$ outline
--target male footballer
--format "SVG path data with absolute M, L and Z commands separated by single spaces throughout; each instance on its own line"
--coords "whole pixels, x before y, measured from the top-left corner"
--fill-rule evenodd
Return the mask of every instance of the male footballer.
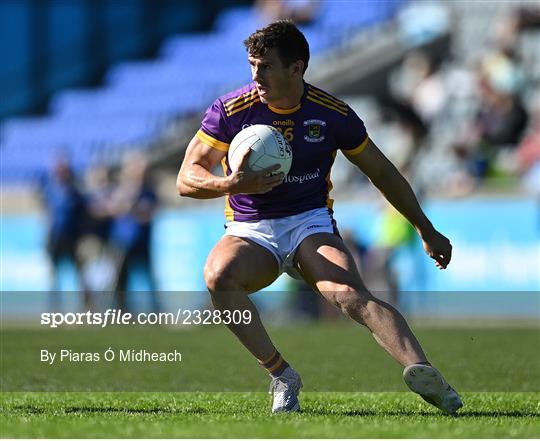
M 248 295 L 268 286 L 283 272 L 302 278 L 317 292 L 351 318 L 369 329 L 378 344 L 404 367 L 404 379 L 409 387 L 427 401 L 447 413 L 454 414 L 462 405 L 460 397 L 428 360 L 404 318 L 396 309 L 373 296 L 364 285 L 351 254 L 342 241 L 333 218 L 330 176 L 330 170 L 338 149 L 363 172 L 388 200 L 415 228 L 423 242 L 424 249 L 440 269 L 446 268 L 452 258 L 450 241 L 435 229 L 422 210 L 409 184 L 368 136 L 363 122 L 347 104 L 303 80 L 309 59 L 309 46 L 304 36 L 291 21 L 277 21 L 255 32 L 245 40 L 253 82 L 216 100 L 207 111 L 200 129 L 189 144 L 177 180 L 177 191 L 182 196 L 203 199 L 225 196 L 226 232 L 209 254 L 204 270 L 205 281 L 216 310 L 250 310 L 253 318 L 250 324 L 229 324 L 229 328 L 272 378 L 273 412 L 294 412 L 300 409 L 298 396 L 302 383 L 300 377 L 275 347 L 265 329 L 254 305 Z M 285 181 L 278 165 L 259 171 L 251 171 L 247 166 L 248 150 L 238 171 L 232 172 L 227 162 L 228 147 L 235 135 L 244 128 L 255 124 L 264 124 L 279 128 L 291 145 L 293 153 L 292 167 Z M 220 178 L 211 172 L 222 161 L 226 174 Z

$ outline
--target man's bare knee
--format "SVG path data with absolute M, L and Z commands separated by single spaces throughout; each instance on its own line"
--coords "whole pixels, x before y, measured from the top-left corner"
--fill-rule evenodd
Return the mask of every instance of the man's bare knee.
M 204 279 L 208 290 L 213 296 L 217 294 L 244 290 L 244 286 L 239 282 L 237 277 L 234 277 L 234 271 L 230 265 L 223 265 L 215 262 L 213 263 L 207 263 L 204 269 Z
M 330 299 L 343 313 L 364 325 L 369 321 L 370 310 L 369 305 L 370 302 L 373 297 L 365 288 L 355 287 L 348 284 L 337 284 L 337 283 L 330 286 L 331 290 Z

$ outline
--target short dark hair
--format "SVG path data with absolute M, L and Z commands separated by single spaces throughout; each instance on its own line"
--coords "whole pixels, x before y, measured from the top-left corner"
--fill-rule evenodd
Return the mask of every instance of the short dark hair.
M 307 68 L 309 60 L 309 45 L 304 35 L 291 20 L 280 20 L 270 24 L 265 27 L 254 32 L 243 42 L 250 56 L 259 57 L 264 56 L 268 49 L 276 48 L 283 64 L 287 67 L 297 60 L 302 60 L 304 63 L 304 73 Z

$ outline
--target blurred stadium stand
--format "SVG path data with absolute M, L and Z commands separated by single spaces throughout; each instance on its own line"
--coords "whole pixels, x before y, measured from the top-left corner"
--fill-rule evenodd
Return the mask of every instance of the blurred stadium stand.
M 111 67 L 105 77 L 105 85 L 97 89 L 70 89 L 58 92 L 49 101 L 49 115 L 45 117 L 11 118 L 4 122 L 0 130 L 2 145 L 2 183 L 31 183 L 47 170 L 48 162 L 60 150 L 74 158 L 76 170 L 81 171 L 97 163 L 115 165 L 127 146 L 146 150 L 159 139 L 160 131 L 170 123 L 177 125 L 179 119 L 201 113 L 215 97 L 231 88 L 247 82 L 250 78 L 241 41 L 254 30 L 270 20 L 251 6 L 237 6 L 225 10 L 217 17 L 213 30 L 200 34 L 189 34 L 170 37 L 161 45 L 158 58 L 152 60 L 123 62 Z M 386 22 L 393 17 L 402 1 L 396 0 L 376 4 L 357 2 L 325 2 L 311 24 L 302 27 L 309 40 L 314 58 L 323 52 L 340 50 L 346 46 L 355 32 Z M 27 161 L 27 153 L 40 151 L 39 161 Z

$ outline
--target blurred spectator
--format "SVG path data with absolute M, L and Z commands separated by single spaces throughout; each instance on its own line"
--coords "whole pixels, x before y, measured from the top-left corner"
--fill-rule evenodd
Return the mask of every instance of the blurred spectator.
M 463 163 L 468 171 L 476 178 L 482 178 L 495 169 L 498 154 L 505 149 L 515 149 L 527 125 L 528 115 L 518 94 L 519 80 L 514 68 L 510 67 L 508 59 L 503 59 L 493 55 L 486 60 L 479 74 L 478 85 L 479 103 L 478 110 L 468 129 L 462 142 L 457 144 L 454 148 L 455 154 Z
M 391 137 L 391 141 L 384 144 L 389 146 L 385 152 L 399 169 L 409 168 L 416 157 L 423 148 L 433 120 L 439 115 L 446 101 L 446 94 L 440 75 L 427 55 L 420 51 L 416 51 L 407 55 L 400 66 L 392 72 L 389 79 L 390 101 L 385 103 L 388 126 L 394 133 Z
M 419 116 L 423 123 L 428 126 L 441 111 L 446 103 L 447 93 L 439 70 L 426 54 L 420 51 L 416 51 L 407 55 L 398 69 L 394 71 L 390 78 L 390 89 L 395 99 L 403 106 L 409 106 L 413 111 L 412 113 Z
M 522 185 L 527 191 L 540 196 L 540 90 L 534 95 L 532 114 L 529 126 L 523 139 L 520 141 L 513 157 L 509 159 L 516 172 L 522 177 Z
M 115 290 L 118 306 L 125 310 L 129 309 L 126 299 L 126 293 L 128 286 L 128 277 L 134 269 L 141 269 L 146 273 L 153 310 L 159 311 L 160 307 L 156 291 L 156 286 L 152 263 L 150 246 L 153 215 L 158 204 L 157 196 L 149 181 L 146 159 L 138 153 L 130 153 L 124 159 L 117 188 L 113 191 L 110 201 L 110 211 L 113 216 L 110 234 L 110 241 L 117 267 L 117 279 Z
M 60 266 L 66 260 L 73 264 L 75 269 L 83 296 L 84 307 L 87 309 L 91 307 L 91 299 L 82 272 L 82 264 L 77 247 L 82 234 L 87 217 L 84 198 L 76 183 L 72 169 L 66 158 L 61 156 L 54 163 L 51 175 L 47 177 L 43 183 L 41 194 L 47 214 L 48 224 L 47 251 L 52 265 L 51 306 L 54 310 L 60 309 L 59 298 L 60 282 L 59 278 Z
M 386 206 L 382 213 L 379 234 L 374 248 L 371 253 L 378 265 L 378 271 L 382 277 L 382 281 L 386 295 L 383 299 L 387 301 L 393 306 L 398 307 L 399 301 L 399 285 L 397 273 L 395 266 L 395 261 L 397 254 L 402 247 L 406 246 L 410 246 L 414 244 L 417 236 L 413 226 L 398 212 L 390 205 L 390 204 L 386 204 Z
M 290 19 L 299 25 L 306 25 L 311 23 L 316 18 L 321 2 L 316 0 L 256 0 L 255 6 L 267 20 L 272 21 L 283 19 Z
M 323 303 L 328 303 L 323 301 L 321 296 L 316 292 L 302 279 L 289 278 L 287 286 L 287 290 L 291 292 L 290 306 L 293 312 L 294 321 L 315 321 L 320 319 L 322 315 Z
M 89 217 L 89 226 L 88 231 L 103 243 L 108 242 L 111 220 L 109 209 L 109 203 L 112 193 L 113 187 L 110 178 L 110 170 L 104 164 L 90 169 L 87 174 L 86 179 L 86 195 Z
M 516 153 L 517 154 L 518 170 L 521 174 L 525 174 L 534 167 L 537 166 L 540 161 L 540 111 L 538 111 L 534 116 L 533 122 L 528 132 L 518 146 Z
M 496 148 L 509 145 L 515 145 L 519 140 L 523 131 L 526 126 L 528 116 L 519 96 L 515 93 L 496 89 L 489 83 L 483 83 L 480 87 L 482 95 L 482 106 L 477 116 L 475 123 L 478 137 L 480 142 L 484 142 L 491 146 Z
M 366 260 L 368 256 L 369 250 L 367 245 L 362 241 L 356 238 L 351 230 L 346 229 L 341 232 L 342 238 L 345 244 L 351 253 L 354 260 L 357 268 L 361 276 L 365 279 L 366 267 Z
M 506 16 L 502 17 L 496 27 L 496 38 L 500 45 L 505 48 L 512 48 L 516 46 L 520 32 L 540 28 L 540 4 L 523 5 L 519 5 L 516 9 L 511 10 Z
M 413 142 L 417 147 L 408 149 L 407 160 L 402 163 L 413 172 L 412 179 L 423 182 L 432 182 L 438 178 L 445 184 L 438 187 L 430 185 L 432 189 L 454 196 L 467 194 L 479 188 L 487 178 L 518 176 L 527 173 L 529 178 L 522 180 L 528 188 L 538 175 L 533 161 L 525 170 L 521 163 L 518 144 L 525 143 L 519 150 L 528 152 L 525 156 L 535 156 L 530 143 L 534 136 L 535 122 L 528 125 L 529 115 L 533 113 L 527 98 L 538 77 L 536 73 L 538 58 L 527 51 L 527 40 L 522 38 L 522 33 L 540 29 L 540 5 L 526 5 L 499 9 L 500 13 L 487 14 L 490 32 L 478 38 L 480 31 L 476 29 L 475 18 L 467 16 L 469 10 L 478 9 L 458 6 L 453 7 L 458 14 L 463 14 L 455 25 L 454 53 L 430 55 L 418 50 L 407 55 L 399 67 L 390 75 L 389 88 L 395 102 L 388 105 L 399 114 L 403 128 L 412 127 L 416 116 L 426 128 L 426 136 L 416 137 Z M 461 35 L 471 35 L 464 43 L 471 57 L 464 57 L 459 47 Z M 524 138 L 527 126 L 529 135 Z
M 81 257 L 84 263 L 84 276 L 87 286 L 93 291 L 105 291 L 110 290 L 114 276 L 114 265 L 110 256 L 108 244 L 111 224 L 110 201 L 113 188 L 110 176 L 110 170 L 103 164 L 90 169 L 85 176 L 86 180 L 85 195 L 88 217 L 85 233 L 80 246 Z
M 530 29 L 534 29 L 538 30 L 540 27 L 540 4 L 536 3 L 537 4 L 523 5 L 515 12 L 517 27 L 520 31 L 522 31 Z

